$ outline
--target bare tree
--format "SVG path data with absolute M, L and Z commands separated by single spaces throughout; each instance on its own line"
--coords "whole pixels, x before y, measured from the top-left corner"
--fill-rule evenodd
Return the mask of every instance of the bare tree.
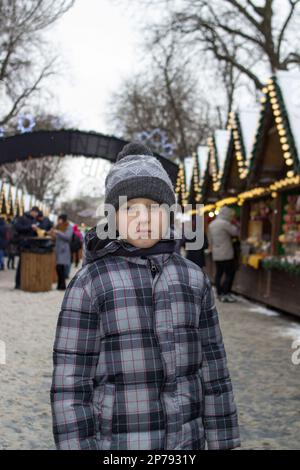
M 8 124 L 26 105 L 31 97 L 40 92 L 42 84 L 46 79 L 54 73 L 56 58 L 46 47 L 44 32 L 72 7 L 75 0 L 0 0 L 0 120 L 0 125 Z
M 184 0 L 178 2 L 170 2 L 166 0 L 166 4 L 169 5 L 170 11 L 169 19 L 163 24 L 157 25 L 153 41 L 157 42 L 157 33 L 163 41 L 167 35 L 176 33 L 177 37 L 191 47 L 196 47 L 206 59 L 208 54 L 216 59 L 217 63 L 226 69 L 230 68 L 248 79 L 259 89 L 263 86 L 261 72 L 266 70 L 270 73 L 274 73 L 278 70 L 286 70 L 291 67 L 300 65 L 299 34 L 295 21 L 298 17 L 300 0 L 285 0 L 279 3 L 274 0 L 264 0 L 259 2 L 254 0 Z
M 120 90 L 113 95 L 110 101 L 108 118 L 114 131 L 129 139 L 133 138 L 142 131 L 149 131 L 158 128 L 167 134 L 169 142 L 175 144 L 175 155 L 182 158 L 192 154 L 200 143 L 205 142 L 212 129 L 216 128 L 216 114 L 209 103 L 199 91 L 198 82 L 187 58 L 182 59 L 178 48 L 171 42 L 168 47 L 160 43 L 159 49 L 153 57 L 147 73 L 126 80 Z
M 101 215 L 99 215 L 99 206 L 104 203 L 104 197 L 91 197 L 81 192 L 75 199 L 62 201 L 59 207 L 59 212 L 68 214 L 68 218 L 73 222 L 79 224 L 84 223 L 89 226 L 93 226 L 97 224 L 101 218 Z

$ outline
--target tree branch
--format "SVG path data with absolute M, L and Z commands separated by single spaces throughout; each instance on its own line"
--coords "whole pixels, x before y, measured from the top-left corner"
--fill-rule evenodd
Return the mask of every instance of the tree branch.
M 300 0 L 297 0 L 293 1 L 291 0 L 289 1 L 290 5 L 290 10 L 280 32 L 278 39 L 277 46 L 277 53 L 280 58 L 281 52 L 281 48 L 287 28 L 293 16 L 296 6 L 299 2 Z

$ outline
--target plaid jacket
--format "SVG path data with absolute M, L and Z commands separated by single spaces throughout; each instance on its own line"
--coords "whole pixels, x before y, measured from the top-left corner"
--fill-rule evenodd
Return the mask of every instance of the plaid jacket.
M 237 412 L 216 308 L 210 283 L 207 277 L 199 267 L 175 252 L 152 255 L 145 259 L 140 256 L 119 256 L 111 254 L 117 249 L 118 241 L 112 241 L 101 250 L 86 254 L 86 262 L 69 283 L 59 314 L 53 353 L 54 370 L 50 395 L 53 420 L 53 433 L 57 449 L 172 450 L 191 450 L 204 449 L 206 442 L 208 449 L 231 449 L 240 445 Z

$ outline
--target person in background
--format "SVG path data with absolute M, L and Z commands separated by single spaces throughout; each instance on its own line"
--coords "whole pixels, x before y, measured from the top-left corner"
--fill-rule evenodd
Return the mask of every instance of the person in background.
M 66 267 L 70 262 L 71 256 L 70 243 L 72 238 L 73 230 L 72 226 L 69 222 L 66 214 L 61 214 L 58 218 L 58 223 L 54 228 L 50 229 L 49 233 L 55 240 L 56 262 L 56 268 L 58 279 L 57 290 L 66 290 Z
M 204 239 L 202 248 L 195 250 L 186 250 L 186 258 L 198 265 L 199 267 L 203 268 L 205 265 L 205 256 L 204 252 L 208 247 L 208 239 L 205 233 L 204 235 Z M 192 240 L 188 240 L 188 243 L 192 243 L 194 240 L 193 238 Z
M 7 241 L 6 234 L 7 236 L 6 229 L 6 223 L 4 219 L 5 218 L 0 217 L 0 270 L 4 270 L 4 262 L 5 250 L 7 245 Z
M 11 220 L 10 217 L 7 221 L 7 250 L 6 248 L 7 256 L 7 269 L 15 269 L 15 258 L 18 254 L 16 235 L 14 225 Z
M 53 224 L 48 217 L 44 216 L 43 212 L 41 211 L 39 211 L 37 218 L 38 226 L 39 228 L 45 230 L 47 233 L 53 226 Z
M 215 283 L 219 300 L 223 302 L 235 302 L 236 300 L 231 293 L 236 267 L 232 238 L 239 236 L 239 230 L 238 226 L 232 223 L 235 213 L 231 208 L 225 206 L 221 208 L 219 213 L 214 221 L 210 223 L 208 230 L 208 237 L 209 243 L 212 253 L 212 257 L 216 265 L 216 270 Z
M 71 244 L 72 261 L 75 263 L 75 267 L 78 267 L 79 262 L 80 258 L 80 252 L 82 247 L 83 241 L 83 237 L 79 229 L 77 224 L 73 224 L 73 234 Z
M 186 258 L 198 265 L 202 269 L 205 265 L 205 256 L 204 252 L 208 247 L 208 239 L 205 233 L 204 232 L 203 244 L 201 248 L 195 250 L 195 249 L 186 250 Z M 185 243 L 195 243 L 197 234 L 191 239 L 185 239 Z M 194 233 L 196 230 L 196 221 L 194 217 L 192 223 L 192 229 Z
M 14 226 L 18 236 L 18 249 L 20 253 L 22 246 L 26 243 L 26 239 L 37 236 L 37 217 L 39 212 L 39 208 L 37 206 L 33 206 L 30 211 L 24 213 L 24 215 L 18 218 L 15 223 Z M 16 273 L 15 284 L 15 288 L 18 289 L 20 288 L 21 280 L 21 256 L 20 254 Z

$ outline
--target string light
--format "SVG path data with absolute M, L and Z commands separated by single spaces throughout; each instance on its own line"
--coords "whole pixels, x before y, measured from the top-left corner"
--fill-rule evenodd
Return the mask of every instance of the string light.
M 25 209 L 24 195 L 22 190 L 15 188 L 11 185 L 6 185 L 2 182 L 0 193 L 0 215 L 6 216 L 20 216 L 24 215 Z M 29 202 L 29 207 L 32 207 L 33 205 L 37 205 L 45 208 L 44 212 L 48 214 L 50 213 L 50 208 L 45 204 L 43 204 L 31 195 Z
M 300 184 L 300 176 L 295 174 L 293 170 L 294 160 L 293 155 L 288 136 L 289 130 L 286 126 L 286 119 L 285 112 L 282 108 L 281 99 L 276 82 L 270 79 L 267 84 L 262 90 L 264 94 L 261 99 L 262 116 L 267 107 L 265 105 L 268 100 L 271 105 L 271 110 L 279 137 L 279 140 L 287 170 L 286 177 L 265 187 L 259 187 L 253 188 L 240 194 L 234 199 L 224 199 L 217 202 L 215 207 L 221 207 L 222 204 L 235 204 L 242 206 L 246 200 L 267 195 L 276 198 L 280 189 Z M 227 130 L 232 131 L 233 147 L 234 155 L 236 159 L 239 178 L 243 181 L 249 173 L 249 160 L 246 160 L 244 153 L 244 148 L 240 133 L 238 116 L 235 112 L 231 111 L 228 118 Z M 208 138 L 209 154 L 209 170 L 212 177 L 212 185 L 214 192 L 219 191 L 221 186 L 221 173 L 217 170 L 216 149 L 213 137 Z M 195 164 L 194 177 L 194 190 L 200 192 L 199 183 L 199 176 Z M 214 207 L 210 206 L 205 212 L 208 211 L 210 216 L 216 213 Z M 257 130 L 254 140 L 254 145 L 256 144 L 259 130 Z M 262 121 L 261 116 L 257 129 L 261 129 Z M 249 156 L 253 159 L 253 154 Z
M 239 177 L 240 179 L 244 179 L 248 173 L 247 166 L 247 162 L 245 153 L 243 149 L 243 144 L 240 132 L 238 116 L 234 113 L 232 118 L 230 122 L 229 130 L 232 130 L 233 141 L 234 145 L 235 154 L 237 162 Z

